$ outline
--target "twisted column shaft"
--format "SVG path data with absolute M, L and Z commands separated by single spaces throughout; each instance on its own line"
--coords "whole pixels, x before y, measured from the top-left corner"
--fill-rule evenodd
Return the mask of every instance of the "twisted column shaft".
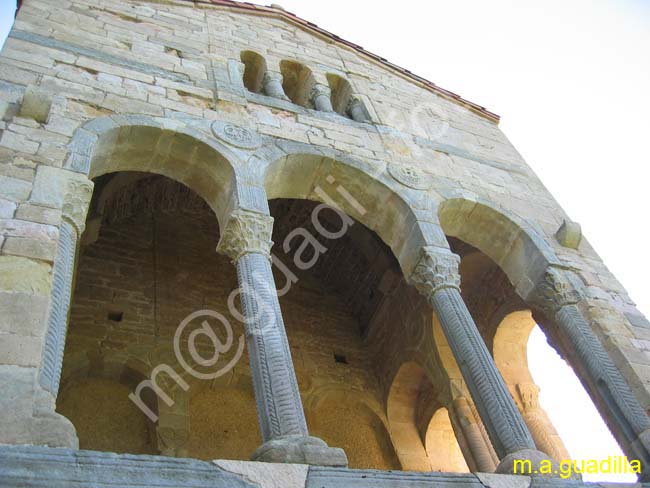
M 269 257 L 273 217 L 253 212 L 240 210 L 233 213 L 219 243 L 218 250 L 231 258 L 236 265 L 243 314 L 245 319 L 246 337 L 259 420 L 264 443 L 277 437 L 291 435 L 307 436 L 307 428 L 284 325 L 272 273 Z
M 650 478 L 650 421 L 627 383 L 580 310 L 578 304 L 582 298 L 581 285 L 571 272 L 554 267 L 549 267 L 535 289 L 532 299 L 535 306 L 549 318 L 554 320 L 561 334 L 567 341 L 589 377 L 593 392 L 608 411 L 610 420 L 614 422 L 617 427 L 615 434 L 626 447 L 626 454 L 632 459 L 640 459 L 645 479 Z
M 498 457 L 502 460 L 505 456 L 524 450 L 536 450 L 535 444 L 467 308 L 460 294 L 460 278 L 458 273 L 459 257 L 446 250 L 430 248 L 424 248 L 420 260 L 409 280 L 428 300 L 437 314 L 442 328 Z

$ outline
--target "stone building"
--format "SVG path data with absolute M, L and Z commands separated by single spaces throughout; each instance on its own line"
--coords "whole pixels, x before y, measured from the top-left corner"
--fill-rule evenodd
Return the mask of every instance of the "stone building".
M 422 487 L 451 482 L 474 486 L 512 486 L 511 473 L 514 459 L 563 460 L 569 455 L 538 400 L 538 390 L 527 368 L 526 343 L 533 325 L 539 322 L 550 343 L 573 368 L 627 456 L 650 468 L 650 327 L 621 286 L 498 127 L 498 116 L 282 9 L 223 0 L 24 0 L 0 58 L 0 430 L 0 486 Z M 558 478 L 535 479 L 534 484 L 557 483 Z

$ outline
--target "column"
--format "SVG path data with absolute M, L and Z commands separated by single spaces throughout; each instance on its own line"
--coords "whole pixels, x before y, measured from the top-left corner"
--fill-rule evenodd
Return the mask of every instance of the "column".
M 359 122 L 369 122 L 369 117 L 367 113 L 366 109 L 362 101 L 356 96 L 352 96 L 349 101 L 346 110 L 348 114 L 354 121 Z
M 328 447 L 325 442 L 308 434 L 303 409 L 271 268 L 270 253 L 273 218 L 268 215 L 242 209 L 233 211 L 221 235 L 217 251 L 228 256 L 236 266 L 243 314 L 245 318 L 246 338 L 257 408 L 263 443 L 252 456 L 252 460 L 335 466 L 347 466 L 347 459 L 342 449 Z
M 262 84 L 264 93 L 269 96 L 280 99 L 284 100 L 289 101 L 289 99 L 284 92 L 283 85 L 282 87 L 283 78 L 282 73 L 268 71 L 264 73 Z
M 578 307 L 578 303 L 583 299 L 581 283 L 577 275 L 565 269 L 549 266 L 530 297 L 534 306 L 555 323 L 559 333 L 567 342 L 588 377 L 591 393 L 599 399 L 598 404 L 606 409 L 609 424 L 615 426 L 614 433 L 624 449 L 628 458 L 640 460 L 643 471 L 642 480 L 650 479 L 650 421 L 635 396 Z
M 539 404 L 539 387 L 533 383 L 520 383 L 516 385 L 516 392 L 522 407 L 521 410 L 525 421 L 538 448 L 554 459 L 570 459 L 569 453 L 545 411 Z
M 484 438 L 478 421 L 475 417 L 468 400 L 464 396 L 459 396 L 453 400 L 450 410 L 450 416 L 460 429 L 467 448 L 474 464 L 474 470 L 481 472 L 494 472 L 496 468 L 496 464 L 493 458 L 490 447 Z
M 312 88 L 310 94 L 310 98 L 316 110 L 326 112 L 333 112 L 333 107 L 331 101 L 331 91 L 329 87 L 325 85 L 317 83 Z
M 426 247 L 421 250 L 421 257 L 410 278 L 410 282 L 427 298 L 437 315 L 448 342 L 495 450 L 501 461 L 496 472 L 512 472 L 514 459 L 529 459 L 534 467 L 541 461 L 550 458 L 536 448 L 533 440 L 464 302 L 460 293 L 460 276 L 458 270 L 460 258 L 447 249 Z

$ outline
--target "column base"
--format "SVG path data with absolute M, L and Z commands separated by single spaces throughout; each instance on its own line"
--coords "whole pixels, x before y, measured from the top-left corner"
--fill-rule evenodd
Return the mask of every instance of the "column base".
M 7 365 L 2 365 L 0 369 L 0 411 L 4 413 L 0 417 L 0 444 L 18 444 L 41 445 L 52 447 L 65 447 L 78 449 L 78 440 L 75 429 L 70 421 L 55 411 L 55 399 L 50 393 L 42 389 L 36 379 L 37 373 L 36 368 L 30 368 Z
M 339 448 L 330 447 L 322 440 L 316 437 L 308 436 L 287 436 L 273 439 L 265 443 L 256 450 L 250 458 L 254 461 L 302 464 L 337 467 L 347 467 L 348 463 L 347 457 L 343 449 Z
M 499 474 L 511 474 L 555 477 L 559 477 L 561 473 L 559 464 L 546 454 L 538 450 L 532 449 L 523 449 L 507 455 L 500 461 L 495 472 Z M 517 464 L 517 469 L 515 472 L 515 460 L 520 460 L 525 461 L 524 466 Z

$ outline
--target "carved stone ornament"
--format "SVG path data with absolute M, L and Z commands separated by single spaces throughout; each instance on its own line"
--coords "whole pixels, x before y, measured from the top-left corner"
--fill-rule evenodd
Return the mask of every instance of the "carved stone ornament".
M 211 126 L 213 134 L 218 138 L 223 141 L 234 146 L 245 149 L 256 149 L 262 145 L 262 139 L 258 134 L 248 129 L 232 124 L 219 121 L 214 121 Z
M 420 190 L 428 190 L 432 185 L 431 177 L 422 171 L 413 167 L 408 166 L 394 165 L 392 164 L 388 166 L 388 171 L 393 178 L 400 183 L 410 188 Z
M 460 289 L 460 280 L 459 269 L 460 257 L 450 251 L 428 247 L 424 247 L 421 252 L 421 257 L 410 277 L 409 282 L 416 287 L 416 289 L 426 297 L 431 297 L 437 291 L 444 288 L 453 288 Z
M 63 201 L 62 212 L 62 216 L 74 226 L 80 236 L 85 228 L 86 217 L 93 191 L 93 183 L 88 180 L 82 180 L 72 179 L 67 182 L 66 191 Z
M 217 249 L 219 253 L 227 255 L 234 263 L 245 254 L 256 253 L 262 254 L 270 258 L 270 250 L 273 244 L 271 239 L 273 222 L 273 217 L 248 210 L 238 209 L 233 212 L 230 217 L 221 236 Z
M 580 292 L 574 285 L 563 270 L 553 267 L 548 267 L 544 273 L 542 278 L 537 285 L 533 294 L 532 299 L 533 305 L 540 309 L 547 315 L 552 318 L 558 310 L 567 305 L 577 304 L 581 300 L 582 296 Z

